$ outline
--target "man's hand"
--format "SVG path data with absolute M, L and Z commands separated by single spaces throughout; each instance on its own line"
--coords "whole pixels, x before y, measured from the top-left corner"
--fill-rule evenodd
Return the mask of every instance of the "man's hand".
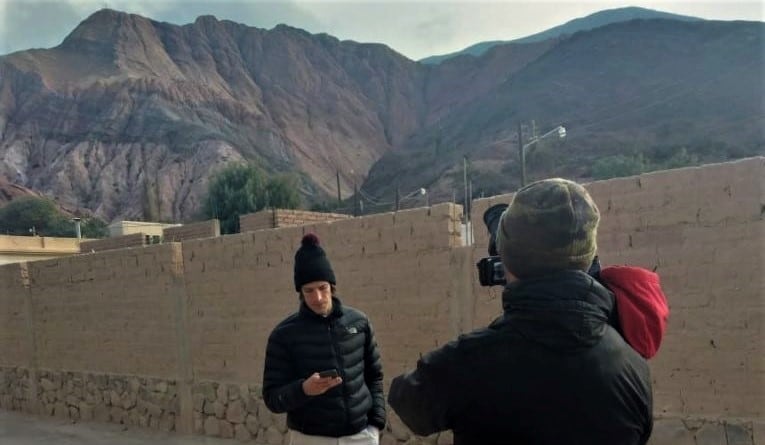
M 303 381 L 302 386 L 304 393 L 309 396 L 321 395 L 330 389 L 342 383 L 342 377 L 325 377 L 323 378 L 319 376 L 318 371 Z

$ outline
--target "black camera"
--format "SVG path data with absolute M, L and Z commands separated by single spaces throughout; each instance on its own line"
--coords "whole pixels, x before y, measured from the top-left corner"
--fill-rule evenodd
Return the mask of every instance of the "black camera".
M 485 211 L 483 217 L 484 222 L 489 232 L 490 238 L 488 248 L 489 256 L 480 259 L 476 265 L 478 269 L 478 275 L 481 286 L 485 286 L 506 285 L 505 270 L 497 250 L 496 241 L 496 235 L 499 222 L 502 214 L 508 206 L 508 204 L 496 204 Z M 587 273 L 598 280 L 601 267 L 597 254 L 593 260 Z
M 485 211 L 483 217 L 484 222 L 489 232 L 490 237 L 489 241 L 488 250 L 489 256 L 480 259 L 476 265 L 478 269 L 479 283 L 483 286 L 506 285 L 506 280 L 504 267 L 498 254 L 496 243 L 496 234 L 500 218 L 502 214 L 509 204 L 495 204 Z
M 487 257 L 481 258 L 477 264 L 480 285 L 482 286 L 506 285 L 505 271 L 504 267 L 499 256 L 491 256 Z

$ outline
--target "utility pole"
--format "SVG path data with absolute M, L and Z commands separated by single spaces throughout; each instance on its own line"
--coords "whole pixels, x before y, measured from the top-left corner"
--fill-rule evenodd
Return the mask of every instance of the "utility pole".
M 464 202 L 463 209 L 465 225 L 467 233 L 467 242 L 470 242 L 469 238 L 470 224 L 469 201 L 468 189 L 467 172 L 467 158 L 466 154 L 463 158 L 463 170 L 464 192 Z
M 470 216 L 472 212 L 472 204 L 473 188 L 473 184 L 472 179 L 469 183 L 469 188 L 468 195 L 469 197 L 467 209 L 468 215 Z M 470 217 L 470 224 L 468 227 L 468 241 L 469 245 L 473 245 L 473 238 L 472 217 Z
M 358 216 L 359 214 L 359 203 L 358 190 L 357 185 L 355 179 L 354 180 L 354 216 Z
M 523 144 L 522 131 L 522 125 L 519 121 L 518 126 L 518 139 L 520 160 L 521 180 L 521 187 L 526 186 L 526 173 L 525 156 L 525 152 Z
M 339 208 L 341 205 L 341 200 L 340 181 L 340 173 L 338 169 L 336 172 L 337 196 L 338 206 Z

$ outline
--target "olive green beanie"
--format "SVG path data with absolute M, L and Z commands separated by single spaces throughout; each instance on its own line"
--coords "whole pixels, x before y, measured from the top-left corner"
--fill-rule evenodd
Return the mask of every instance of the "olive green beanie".
M 560 270 L 572 269 L 587 270 L 597 251 L 597 229 L 599 221 L 599 210 L 586 189 L 577 183 L 559 178 L 536 181 L 520 189 L 515 195 L 511 204 L 502 215 L 497 232 L 497 243 L 498 251 L 506 268 L 517 277 L 521 279 L 542 275 Z

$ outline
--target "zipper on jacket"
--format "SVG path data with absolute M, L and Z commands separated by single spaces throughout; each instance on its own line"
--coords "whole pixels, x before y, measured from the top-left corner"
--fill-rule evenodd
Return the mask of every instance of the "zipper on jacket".
M 327 319 L 328 324 L 327 325 L 330 342 L 332 346 L 334 359 L 338 373 L 343 378 L 342 389 L 341 387 L 342 394 L 343 408 L 345 419 L 345 426 L 350 425 L 350 417 L 348 407 L 348 397 L 346 382 L 346 375 L 344 367 L 340 363 L 340 359 L 341 355 L 339 354 L 338 347 L 333 330 L 334 320 Z

